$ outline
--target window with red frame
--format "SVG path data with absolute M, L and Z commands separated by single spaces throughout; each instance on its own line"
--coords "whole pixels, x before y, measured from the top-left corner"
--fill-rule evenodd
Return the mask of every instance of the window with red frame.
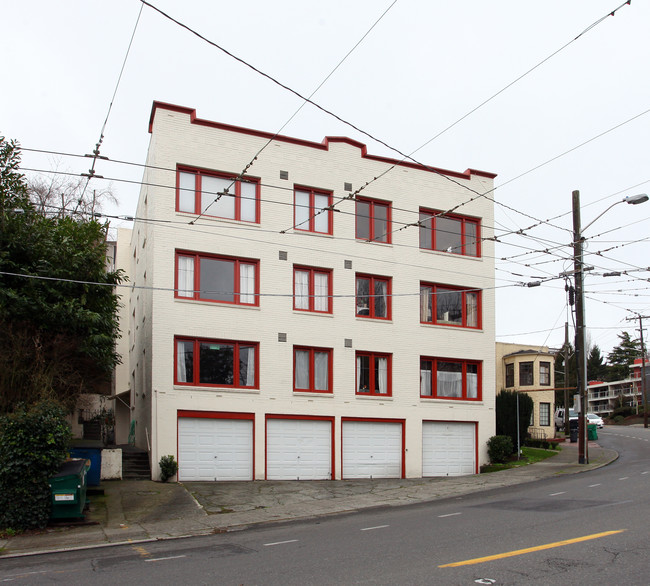
M 310 267 L 294 266 L 294 309 L 304 311 L 326 313 L 332 313 L 332 271 L 328 269 L 323 269 Z
M 259 223 L 259 180 L 248 177 L 241 179 L 234 175 L 220 174 L 203 170 L 179 168 L 177 175 L 178 190 L 176 207 L 177 211 L 256 223 Z
M 332 212 L 330 208 L 332 204 L 332 192 L 318 191 L 310 188 L 296 187 L 294 194 L 294 224 L 296 230 L 327 234 L 332 234 Z
M 332 349 L 324 348 L 294 347 L 294 391 L 332 393 Z
M 379 396 L 392 396 L 392 381 L 391 383 L 392 371 L 391 360 L 392 356 L 389 354 L 369 352 L 356 352 L 356 394 L 362 395 Z
M 373 200 L 357 199 L 355 208 L 356 216 L 356 238 L 379 242 L 390 243 L 391 222 L 390 204 Z
M 258 343 L 254 342 L 181 338 L 176 338 L 175 359 L 175 383 L 182 385 L 229 387 L 236 388 L 258 388 Z
M 391 278 L 368 275 L 356 275 L 356 316 L 377 319 L 390 319 L 391 315 Z
M 424 323 L 471 328 L 481 328 L 481 291 L 474 289 L 462 289 L 444 285 L 421 283 L 420 290 L 420 321 Z
M 426 398 L 470 400 L 481 400 L 481 366 L 480 362 L 439 358 L 422 357 L 420 364 L 420 396 Z
M 176 296 L 178 297 L 244 305 L 259 305 L 258 284 L 259 264 L 257 260 L 224 257 L 187 252 L 176 252 Z
M 480 257 L 480 223 L 478 219 L 454 215 L 439 215 L 442 213 L 431 210 L 420 209 L 419 224 L 419 230 L 420 248 L 446 252 L 460 255 Z

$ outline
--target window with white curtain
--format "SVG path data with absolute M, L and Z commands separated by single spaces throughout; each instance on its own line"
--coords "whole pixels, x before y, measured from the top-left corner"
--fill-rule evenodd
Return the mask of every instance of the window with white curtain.
M 298 310 L 325 313 L 331 313 L 332 309 L 331 276 L 331 270 L 311 267 L 294 267 L 294 309 Z
M 239 388 L 257 388 L 257 360 L 258 344 L 254 342 L 176 338 L 176 355 L 175 384 L 181 384 L 199 386 L 213 386 Z
M 332 353 L 332 349 L 323 348 L 294 347 L 294 391 L 332 393 L 331 367 Z
M 249 222 L 259 223 L 259 180 L 247 177 L 241 179 L 236 175 L 225 175 L 198 169 L 183 168 L 178 170 L 178 194 L 177 207 L 178 211 Z
M 371 352 L 357 352 L 356 357 L 356 394 L 362 395 L 387 396 L 392 395 L 391 371 L 391 355 Z
M 332 234 L 332 211 L 330 207 L 332 204 L 332 196 L 331 192 L 318 191 L 308 188 L 299 187 L 295 189 L 294 196 L 294 224 L 296 230 L 328 234 Z
M 259 305 L 257 290 L 258 268 L 258 260 L 240 259 L 186 252 L 178 252 L 176 256 L 176 271 L 177 277 L 176 296 L 179 297 L 246 305 Z
M 422 357 L 420 361 L 420 396 L 427 398 L 481 400 L 480 363 L 472 361 Z
M 466 289 L 431 283 L 420 283 L 420 319 L 421 323 L 470 328 L 481 328 L 480 315 L 481 291 L 473 289 Z

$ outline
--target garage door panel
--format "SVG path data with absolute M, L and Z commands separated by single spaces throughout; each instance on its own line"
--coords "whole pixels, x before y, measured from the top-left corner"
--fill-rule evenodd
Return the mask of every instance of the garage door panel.
M 423 476 L 427 477 L 434 476 L 457 476 L 474 474 L 476 469 L 476 453 L 475 424 L 470 422 L 423 422 L 423 431 L 422 440 Z
M 342 422 L 343 452 L 343 478 L 402 478 L 402 424 L 398 422 Z
M 253 424 L 252 420 L 208 418 L 180 418 L 178 423 L 179 435 L 179 479 L 186 481 L 249 480 L 253 479 Z
M 270 419 L 267 422 L 267 443 L 266 447 L 267 463 L 267 479 L 272 480 L 324 480 L 332 478 L 332 451 L 331 422 L 326 420 Z

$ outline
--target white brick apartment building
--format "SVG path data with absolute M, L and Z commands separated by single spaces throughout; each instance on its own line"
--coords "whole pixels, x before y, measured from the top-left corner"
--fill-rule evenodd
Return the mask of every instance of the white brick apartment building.
M 489 198 L 474 196 L 492 189 L 494 174 L 471 170 L 457 173 L 369 155 L 364 145 L 347 138 L 329 137 L 318 143 L 282 136 L 275 137 L 241 179 L 234 180 L 273 134 L 199 119 L 192 109 L 154 102 L 150 123 L 151 142 L 131 241 L 133 289 L 129 301 L 129 384 L 138 446 L 150 447 L 154 479 L 160 457 L 171 453 L 179 460 L 179 480 L 338 479 L 476 474 L 487 458 L 485 443 L 494 433 L 495 380 L 493 206 Z M 392 166 L 396 167 L 360 191 L 363 186 Z M 454 209 L 446 218 L 435 214 Z

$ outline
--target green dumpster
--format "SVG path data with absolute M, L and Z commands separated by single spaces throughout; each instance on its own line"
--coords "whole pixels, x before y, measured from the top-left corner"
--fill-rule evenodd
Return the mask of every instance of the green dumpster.
M 82 518 L 86 502 L 87 481 L 86 477 L 91 463 L 85 459 L 70 459 L 63 462 L 58 472 L 49 481 L 51 492 L 51 519 L 76 518 Z
M 596 440 L 598 439 L 597 432 L 597 425 L 595 424 L 588 424 L 588 440 Z

